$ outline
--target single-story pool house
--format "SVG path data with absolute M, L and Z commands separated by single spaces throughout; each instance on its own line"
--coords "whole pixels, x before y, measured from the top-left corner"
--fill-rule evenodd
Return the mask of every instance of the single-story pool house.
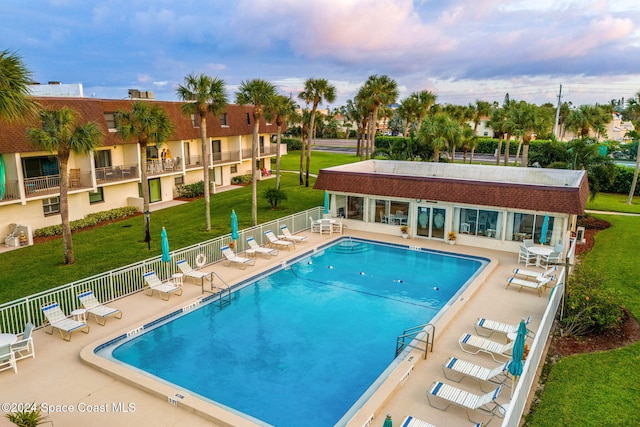
M 419 239 L 447 240 L 449 232 L 456 232 L 458 244 L 516 252 L 524 239 L 532 239 L 537 243 L 555 244 L 562 243 L 567 249 L 570 233 L 576 231 L 577 216 L 583 213 L 589 193 L 589 189 L 586 171 L 461 164 L 375 160 L 321 169 L 314 188 L 328 191 L 330 195 L 330 215 L 343 218 L 343 223 L 349 229 L 396 235 L 401 234 L 401 226 L 407 226 L 409 237 Z M 547 227 L 542 227 L 547 215 Z

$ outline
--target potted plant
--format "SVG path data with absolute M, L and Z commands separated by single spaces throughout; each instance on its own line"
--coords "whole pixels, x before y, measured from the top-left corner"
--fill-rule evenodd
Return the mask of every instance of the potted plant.
M 447 238 L 448 242 L 450 245 L 454 245 L 456 241 L 457 237 L 457 235 L 454 231 L 450 231 L 448 234 Z
M 401 234 L 403 238 L 407 238 L 409 237 L 408 230 L 408 226 L 406 225 L 402 225 L 400 228 Z

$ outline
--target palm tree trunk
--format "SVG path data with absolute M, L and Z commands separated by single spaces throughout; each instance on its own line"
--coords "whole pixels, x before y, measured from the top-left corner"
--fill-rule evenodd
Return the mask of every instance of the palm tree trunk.
M 200 116 L 200 126 L 201 136 L 203 172 L 204 192 L 205 214 L 206 230 L 207 232 L 211 231 L 210 195 L 209 176 L 209 146 L 207 138 L 206 120 L 206 116 Z M 148 181 L 147 183 L 147 192 L 142 192 L 148 195 Z M 146 158 L 144 164 L 143 169 L 146 169 Z M 146 156 L 146 148 L 145 150 L 145 158 Z M 142 181 L 146 183 L 146 179 Z
M 499 165 L 500 163 L 502 146 L 504 135 L 501 134 L 499 138 L 496 156 L 496 165 Z
M 257 174 L 256 170 L 257 166 L 258 151 L 259 125 L 259 118 L 256 118 L 255 121 L 252 142 L 252 226 L 256 226 L 258 224 L 257 211 Z
M 627 201 L 627 205 L 631 205 L 633 200 L 633 196 L 634 196 L 638 178 L 638 176 L 640 168 L 640 144 L 638 144 L 638 146 L 636 156 L 636 164 L 635 168 L 632 182 L 629 195 Z
M 311 154 L 312 140 L 313 136 L 315 132 L 315 113 L 318 105 L 314 102 L 311 113 L 309 130 L 308 135 L 308 140 L 306 156 L 305 181 L 305 187 L 309 187 L 309 174 Z
M 516 163 L 517 162 L 519 157 L 520 157 L 521 148 L 523 144 L 522 139 L 518 144 L 517 150 L 515 158 Z M 522 162 L 521 160 L 521 164 L 522 166 Z
M 504 166 L 508 166 L 509 165 L 510 149 L 510 136 L 511 135 L 507 134 L 505 140 L 505 145 L 504 162 Z
M 305 126 L 303 123 L 302 128 L 302 138 L 300 158 L 299 167 L 299 185 L 303 185 L 304 183 L 304 159 L 306 158 L 305 151 L 307 141 L 306 137 L 308 136 L 308 128 L 307 131 L 307 135 L 305 135 Z
M 69 217 L 68 192 L 68 157 L 61 153 L 59 153 L 60 169 L 60 210 L 62 230 L 64 261 L 65 265 L 72 265 L 75 261 Z
M 527 141 L 523 143 L 522 156 L 522 161 L 521 166 L 524 167 L 528 167 L 528 153 L 530 144 L 529 141 Z
M 280 166 L 281 156 L 280 152 L 281 144 L 281 125 L 278 125 L 277 130 L 277 142 L 276 147 L 277 145 L 276 162 L 276 189 L 280 191 Z
M 143 200 L 144 228 L 143 226 L 143 239 L 148 245 L 149 250 L 151 238 L 150 233 L 150 212 L 149 207 L 150 203 L 149 186 L 147 175 L 147 164 L 146 143 L 139 143 L 140 150 L 141 166 L 141 181 Z M 206 189 L 206 182 L 205 187 Z

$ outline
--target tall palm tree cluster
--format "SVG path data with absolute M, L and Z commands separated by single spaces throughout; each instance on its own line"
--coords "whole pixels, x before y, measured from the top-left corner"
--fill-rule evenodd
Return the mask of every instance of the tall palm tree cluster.
M 614 111 L 620 110 L 624 102 L 612 102 L 608 105 L 582 105 L 576 108 L 569 103 L 561 104 L 556 120 L 556 108 L 550 104 L 539 106 L 522 101 L 513 101 L 506 95 L 502 105 L 479 100 L 466 106 L 437 104 L 435 94 L 427 90 L 414 92 L 400 102 L 395 109 L 389 108 L 399 100 L 398 82 L 386 75 L 370 75 L 354 97 L 334 112 L 343 115 L 345 125 L 356 127 L 357 153 L 363 161 L 376 156 L 403 160 L 440 161 L 443 155 L 453 160 L 458 149 L 463 151 L 463 162 L 472 161 L 477 142 L 476 136 L 479 125 L 484 120 L 499 139 L 496 164 L 510 165 L 510 143 L 514 138 L 518 144 L 516 159 L 521 156 L 520 166 L 528 166 L 529 146 L 533 138 L 548 138 L 569 131 L 576 135 L 580 142 L 571 145 L 574 155 L 574 167 L 585 167 L 584 153 L 594 153 L 589 137 L 603 136 Z M 67 163 L 71 153 L 85 153 L 100 145 L 103 136 L 96 123 L 83 123 L 79 114 L 68 108 L 52 111 L 41 111 L 29 96 L 30 72 L 16 53 L 0 50 L 0 119 L 12 121 L 40 118 L 41 127 L 28 129 L 28 139 L 36 146 L 58 154 L 60 161 L 60 198 L 65 264 L 74 263 L 67 198 Z M 276 189 L 280 189 L 280 146 L 283 125 L 301 124 L 302 144 L 299 169 L 300 185 L 308 186 L 313 140 L 319 127 L 324 127 L 325 116 L 317 110 L 323 102 L 334 103 L 337 88 L 325 79 L 308 78 L 297 97 L 307 106 L 301 109 L 291 97 L 278 94 L 274 84 L 261 79 L 243 81 L 235 94 L 235 102 L 253 108 L 252 167 L 252 223 L 257 226 L 257 165 L 259 142 L 259 123 L 261 118 L 274 119 L 277 126 Z M 182 113 L 199 119 L 203 160 L 209 165 L 209 144 L 207 140 L 207 114 L 218 116 L 224 112 L 228 102 L 225 82 L 221 79 L 202 74 L 187 75 L 176 91 L 178 98 L 183 101 Z M 134 102 L 129 110 L 119 111 L 116 115 L 117 133 L 123 140 L 137 142 L 140 148 L 141 161 L 145 165 L 147 145 L 160 145 L 172 136 L 174 126 L 163 108 L 148 103 Z M 144 239 L 150 241 L 149 187 L 144 167 L 141 173 L 144 214 Z M 388 146 L 376 147 L 375 139 L 381 124 L 406 137 Z M 210 169 L 205 167 L 203 171 L 206 231 L 211 231 Z M 640 92 L 629 100 L 622 116 L 640 125 Z M 634 188 L 640 166 L 639 161 L 634 178 Z M 335 119 L 329 127 L 336 128 Z

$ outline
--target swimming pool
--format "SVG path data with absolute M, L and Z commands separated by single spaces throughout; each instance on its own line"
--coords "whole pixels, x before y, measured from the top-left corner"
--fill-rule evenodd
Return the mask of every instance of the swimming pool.
M 323 426 L 347 423 L 352 407 L 372 386 L 394 360 L 396 337 L 408 328 L 429 322 L 463 290 L 486 264 L 487 260 L 357 240 L 343 239 L 257 280 L 245 283 L 234 294 L 231 304 L 222 306 L 213 301 L 185 314 L 159 322 L 140 335 L 100 348 L 98 354 L 147 373 L 241 414 L 259 423 L 281 426 Z

